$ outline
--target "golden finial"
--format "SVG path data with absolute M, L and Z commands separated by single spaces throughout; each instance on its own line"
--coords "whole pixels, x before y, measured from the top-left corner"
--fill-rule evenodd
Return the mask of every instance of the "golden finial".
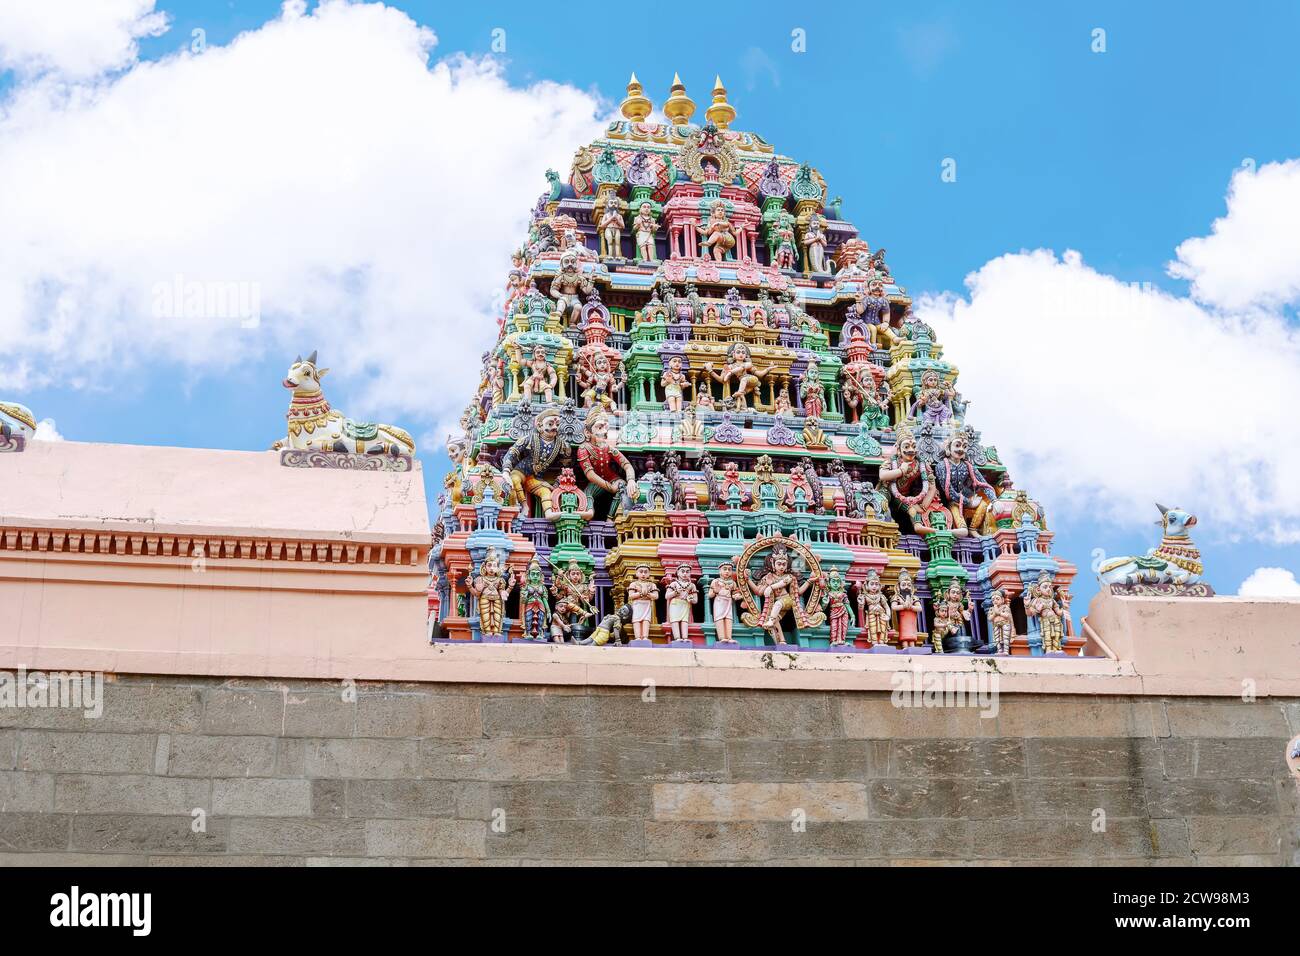
M 642 122 L 646 119 L 653 108 L 652 102 L 644 94 L 641 84 L 633 71 L 627 87 L 627 96 L 621 105 L 621 114 L 631 122 Z
M 726 100 L 726 90 L 721 81 L 720 76 L 716 76 L 713 91 L 713 102 L 706 112 L 707 118 L 721 130 L 725 130 L 734 119 L 737 111 Z
M 664 112 L 672 125 L 684 125 L 688 123 L 696 108 L 695 103 L 686 94 L 684 85 L 680 79 L 679 74 L 675 72 L 673 82 L 670 88 L 670 95 L 663 107 Z

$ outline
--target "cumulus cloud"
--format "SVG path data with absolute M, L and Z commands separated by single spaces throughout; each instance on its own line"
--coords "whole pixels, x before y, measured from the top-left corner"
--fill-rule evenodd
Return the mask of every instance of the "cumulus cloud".
M 495 338 L 495 310 L 511 250 L 520 242 L 548 166 L 565 169 L 576 145 L 599 134 L 607 104 L 576 88 L 550 83 L 513 87 L 495 61 L 452 57 L 429 64 L 436 36 L 400 11 L 382 5 L 326 0 L 308 14 L 301 3 L 287 3 L 278 19 L 200 53 L 186 51 L 78 83 L 43 75 L 20 83 L 0 107 L 0 262 L 0 389 L 87 381 L 92 369 L 128 369 L 141 359 L 184 362 L 206 375 L 252 357 L 317 349 L 356 400 L 349 413 L 402 413 L 415 430 L 453 419 L 477 381 L 478 355 Z
M 1233 174 L 1227 198 L 1227 214 L 1213 223 L 1211 235 L 1188 239 L 1176 248 L 1177 259 L 1169 265 L 1170 275 L 1189 280 L 1193 297 L 1211 306 L 1228 310 L 1242 310 L 1254 307 L 1277 308 L 1300 300 L 1300 257 L 1296 253 L 1295 227 L 1300 218 L 1300 159 L 1268 164 L 1255 170 L 1246 167 Z
M 34 437 L 38 441 L 57 442 L 64 441 L 64 438 L 58 430 L 54 419 L 46 418 L 38 422 L 35 432 Z
M 1192 299 L 1126 283 L 1089 267 L 1078 252 L 1038 250 L 1006 255 L 989 262 L 966 278 L 967 296 L 948 294 L 920 298 L 914 311 L 934 327 L 948 357 L 962 369 L 957 387 L 972 401 L 968 420 L 996 445 L 1021 485 L 1042 498 L 1049 508 L 1125 524 L 1151 520 L 1153 500 L 1198 513 L 1204 534 L 1226 537 L 1244 533 L 1279 543 L 1300 542 L 1300 503 L 1289 483 L 1300 468 L 1300 452 L 1294 439 L 1294 383 L 1300 370 L 1300 334 L 1281 316 L 1257 310 L 1239 314 L 1210 310 Z
M 165 13 L 154 12 L 155 0 L 6 0 L 0 3 L 0 68 L 28 75 L 50 71 L 72 78 L 88 77 L 129 65 L 137 58 L 139 38 L 158 35 L 165 31 L 168 22 Z
M 1291 570 L 1277 567 L 1259 567 L 1242 582 L 1237 595 L 1244 597 L 1289 597 L 1300 598 L 1300 583 Z

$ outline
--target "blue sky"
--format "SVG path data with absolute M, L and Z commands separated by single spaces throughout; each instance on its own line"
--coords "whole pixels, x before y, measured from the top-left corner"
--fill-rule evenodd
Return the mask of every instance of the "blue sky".
M 1182 298 L 1190 289 L 1165 271 L 1181 241 L 1206 234 L 1225 211 L 1225 194 L 1235 169 L 1300 157 L 1300 73 L 1294 65 L 1300 6 L 1289 2 L 1237 5 L 1191 2 L 1037 4 L 1033 3 L 938 4 L 746 5 L 744 16 L 666 16 L 663 5 L 631 5 L 589 17 L 550 5 L 392 3 L 438 35 L 432 58 L 490 54 L 495 28 L 505 30 L 504 76 L 515 87 L 547 80 L 574 86 L 616 104 L 633 69 L 658 103 L 678 70 L 703 113 L 714 74 L 720 73 L 739 112 L 736 127 L 758 131 L 783 152 L 816 164 L 872 246 L 887 246 L 894 275 L 913 293 L 962 292 L 964 277 L 1000 256 L 1029 249 L 1078 250 L 1091 268 L 1125 282 L 1147 282 Z M 87 370 L 99 388 L 70 388 L 61 380 L 15 395 L 70 439 L 260 449 L 280 435 L 285 396 L 279 382 L 290 355 L 249 329 L 250 358 L 213 374 L 172 357 L 139 356 L 129 375 Z M 1055 503 L 1052 488 L 1030 487 L 1047 504 L 1058 533 L 1056 550 L 1080 566 L 1075 610 L 1096 590 L 1088 568 L 1094 548 L 1114 554 L 1143 551 L 1154 542 L 1155 526 L 1093 520 L 1089 508 Z M 280 15 L 278 2 L 162 2 L 172 28 L 139 44 L 143 61 L 159 59 L 189 45 L 195 28 L 216 48 Z M 1300 567 L 1300 547 L 1241 528 L 1205 527 L 1199 536 L 1212 584 L 1229 594 L 1258 566 Z M 440 488 L 445 458 L 426 444 L 422 454 L 431 502 Z M 345 334 L 301 343 L 328 356 L 350 348 Z M 358 392 L 340 377 L 329 396 L 345 409 Z M 1106 423 L 1077 439 L 1104 456 Z M 1121 338 L 1123 331 L 1100 323 L 1068 334 Z M 525 155 L 520 167 L 541 192 L 543 165 L 532 170 Z M 941 181 L 940 163 L 956 159 L 957 182 Z M 793 51 L 793 30 L 805 31 L 806 52 Z M 1053 425 L 1027 411 L 1026 428 Z M 1105 52 L 1093 52 L 1097 29 L 1104 30 Z M 1295 322 L 1294 301 L 1279 312 Z M 1000 446 L 1004 437 L 986 430 L 985 438 Z M 411 422 L 417 435 L 435 422 Z M 971 419 L 981 425 L 978 398 Z M 1165 501 L 1198 509 L 1196 501 Z

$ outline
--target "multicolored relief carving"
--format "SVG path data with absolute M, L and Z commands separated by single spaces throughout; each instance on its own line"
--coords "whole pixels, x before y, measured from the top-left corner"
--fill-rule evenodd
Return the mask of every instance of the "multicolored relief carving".
M 826 180 L 812 163 L 782 154 L 758 135 L 736 128 L 737 114 L 719 77 L 700 126 L 684 84 L 675 76 L 658 123 L 646 88 L 633 76 L 618 119 L 596 141 L 579 147 L 569 172 L 548 174 L 521 246 L 506 270 L 506 305 L 498 337 L 449 451 L 453 461 L 431 558 L 440 639 L 578 642 L 611 648 L 654 644 L 900 653 L 1080 653 L 1066 610 L 1074 566 L 1051 555 L 1052 536 L 1039 503 L 1012 485 L 993 447 L 984 444 L 957 389 L 958 372 L 931 328 L 911 315 L 911 298 L 884 260 L 846 218 L 851 204 L 829 197 Z M 1183 570 L 1176 522 L 1170 518 L 1163 552 L 1150 558 Z

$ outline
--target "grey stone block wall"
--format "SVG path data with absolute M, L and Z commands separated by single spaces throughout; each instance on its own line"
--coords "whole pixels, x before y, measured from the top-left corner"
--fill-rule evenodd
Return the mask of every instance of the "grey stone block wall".
M 106 683 L 103 717 L 92 720 L 70 710 L 0 709 L 0 864 L 307 865 L 397 864 L 670 863 L 883 865 L 1028 862 L 1300 865 L 1300 800 L 1284 759 L 1285 742 L 1300 731 L 1300 701 L 1003 696 L 995 719 L 970 708 L 899 709 L 886 694 L 595 688 L 359 684 L 121 677 Z

